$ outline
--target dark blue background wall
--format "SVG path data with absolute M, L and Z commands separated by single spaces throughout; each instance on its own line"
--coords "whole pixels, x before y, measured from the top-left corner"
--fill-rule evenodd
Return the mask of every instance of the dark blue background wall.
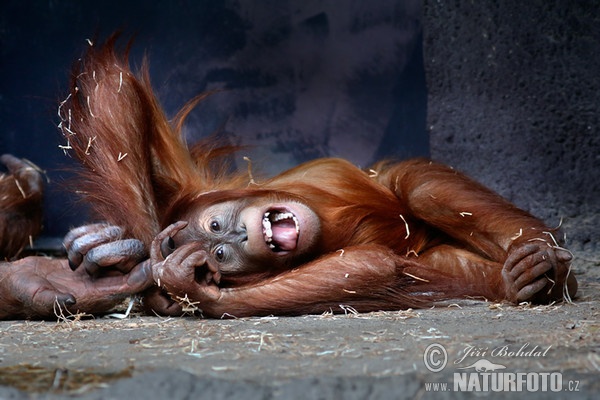
M 48 172 L 45 235 L 60 236 L 71 226 L 85 222 L 85 216 L 62 189 L 60 182 L 69 178 L 69 160 L 58 147 L 61 142 L 56 127 L 56 106 L 64 94 L 70 66 L 87 45 L 86 39 L 104 38 L 116 29 L 123 29 L 126 37 L 136 34 L 133 63 L 139 65 L 144 52 L 148 54 L 154 86 L 168 114 L 172 115 L 186 101 L 203 90 L 217 88 L 229 89 L 204 102 L 190 117 L 186 133 L 191 141 L 219 129 L 224 138 L 234 144 L 253 145 L 244 155 L 250 156 L 258 167 L 267 173 L 274 173 L 312 158 L 332 155 L 348 158 L 362 167 L 381 157 L 407 157 L 428 154 L 428 138 L 426 132 L 426 94 L 422 55 L 421 1 L 394 0 L 373 2 L 332 0 L 311 2 L 287 0 L 259 1 L 92 1 L 4 0 L 0 6 L 0 153 L 8 152 L 31 160 Z

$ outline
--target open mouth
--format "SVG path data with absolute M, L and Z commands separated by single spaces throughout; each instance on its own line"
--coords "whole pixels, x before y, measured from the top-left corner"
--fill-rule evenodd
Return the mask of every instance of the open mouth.
M 262 220 L 264 240 L 271 250 L 275 252 L 291 251 L 296 249 L 299 235 L 299 224 L 298 220 L 294 214 L 288 211 L 272 210 L 268 210 L 264 215 Z

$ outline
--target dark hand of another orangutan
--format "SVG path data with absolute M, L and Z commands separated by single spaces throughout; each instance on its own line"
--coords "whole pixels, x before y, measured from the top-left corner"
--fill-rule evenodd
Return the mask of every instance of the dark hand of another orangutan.
M 152 274 L 157 285 L 168 293 L 175 301 L 179 303 L 183 311 L 200 311 L 214 302 L 219 300 L 221 294 L 218 286 L 221 275 L 211 256 L 203 249 L 201 243 L 195 242 L 188 243 L 174 250 L 170 249 L 168 244 L 175 234 L 187 226 L 187 222 L 180 221 L 169 226 L 156 237 L 151 246 L 151 252 Z
M 122 233 L 120 228 L 101 224 L 96 224 L 75 229 L 68 233 L 65 239 L 65 246 L 68 252 L 69 261 L 52 259 L 41 257 L 30 257 L 11 263 L 0 263 L 0 319 L 23 317 L 38 318 L 51 318 L 59 312 L 72 313 L 78 312 L 99 313 L 108 311 L 128 296 L 142 291 L 153 284 L 149 262 L 141 262 L 148 255 L 142 243 L 135 240 L 120 240 Z
M 129 269 L 127 274 L 114 272 L 99 274 L 95 277 L 90 276 L 85 269 L 71 270 L 67 261 L 63 259 L 51 259 L 43 257 L 29 257 L 13 262 L 0 263 L 0 319 L 23 318 L 51 318 L 61 315 L 66 316 L 77 313 L 101 313 L 109 311 L 129 296 L 142 291 L 152 285 L 152 278 L 150 265 L 147 261 Z M 107 261 L 99 257 L 95 260 L 100 264 L 106 264 Z
M 147 257 L 147 252 L 143 243 L 135 239 L 123 239 L 123 230 L 119 227 L 100 223 L 98 224 L 86 225 L 73 229 L 65 235 L 64 244 L 67 251 L 70 268 L 74 270 L 83 269 L 91 276 L 98 276 L 111 270 L 126 274 L 134 267 Z
M 10 259 L 18 255 L 21 250 L 40 232 L 42 223 L 42 196 L 43 186 L 42 175 L 37 167 L 27 161 L 19 159 L 9 154 L 0 155 L 0 164 L 4 164 L 10 173 L 5 174 L 0 171 L 0 259 Z
M 577 283 L 570 266 L 572 255 L 569 251 L 558 247 L 549 245 L 546 241 L 533 239 L 529 241 L 515 241 L 509 249 L 507 258 L 502 271 L 502 275 L 506 291 L 506 299 L 514 303 L 529 301 L 536 303 L 545 303 L 555 300 L 568 299 L 576 293 Z
M 40 172 L 34 165 L 24 160 L 15 157 L 9 154 L 0 155 L 0 163 L 4 164 L 15 179 L 21 182 L 21 188 L 27 192 L 24 195 L 29 195 L 33 193 L 41 193 L 43 180 Z
M 123 230 L 119 227 L 106 224 L 92 224 L 73 229 L 66 236 L 64 245 L 68 253 L 69 264 L 73 270 L 84 271 L 91 276 L 96 276 L 101 273 L 116 269 L 123 274 L 128 274 L 139 263 L 147 257 L 147 253 L 142 242 L 134 239 L 123 239 Z M 143 292 L 143 305 L 147 312 L 163 315 L 177 316 L 182 314 L 181 307 L 157 287 L 151 287 Z M 151 275 L 149 283 L 153 283 Z

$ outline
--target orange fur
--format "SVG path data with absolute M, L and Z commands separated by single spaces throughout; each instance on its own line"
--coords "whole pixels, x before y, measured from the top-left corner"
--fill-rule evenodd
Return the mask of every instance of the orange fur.
M 186 188 L 193 188 L 196 193 L 211 189 L 226 184 L 221 174 L 213 174 L 215 168 L 209 168 L 210 164 L 224 152 L 219 149 L 215 149 L 210 140 L 196 145 L 194 152 L 198 159 L 193 159 L 182 135 L 183 121 L 193 106 L 205 96 L 200 96 L 190 102 L 170 124 L 152 91 L 147 64 L 144 62 L 138 77 L 131 70 L 127 62 L 128 49 L 119 54 L 115 49 L 116 35 L 100 47 L 90 46 L 80 61 L 74 66 L 69 94 L 59 108 L 60 126 L 66 142 L 65 147 L 72 150 L 85 168 L 81 173 L 75 188 L 87 198 L 98 216 L 127 229 L 128 233 L 148 244 L 159 231 L 161 213 L 177 194 Z
M 539 238 L 547 227 L 539 220 L 512 205 L 488 189 L 448 167 L 423 160 L 411 160 L 399 163 L 379 163 L 372 168 L 376 173 L 370 175 L 341 159 L 322 159 L 306 163 L 270 179 L 249 185 L 247 176 L 229 173 L 225 159 L 235 149 L 227 146 L 219 147 L 213 139 L 208 139 L 189 149 L 182 135 L 182 127 L 186 116 L 204 96 L 195 98 L 169 123 L 152 91 L 147 64 L 143 66 L 138 79 L 127 66 L 127 52 L 116 54 L 114 36 L 101 48 L 90 47 L 74 71 L 70 94 L 59 110 L 63 135 L 85 167 L 80 185 L 100 217 L 127 229 L 128 233 L 148 244 L 165 227 L 178 220 L 197 218 L 203 208 L 218 202 L 259 198 L 275 201 L 300 200 L 317 214 L 322 225 L 318 254 L 309 254 L 301 265 L 289 265 L 287 270 L 271 270 L 268 264 L 261 270 L 226 278 L 219 301 L 203 300 L 203 311 L 208 315 L 230 312 L 238 316 L 277 313 L 290 314 L 318 312 L 344 302 L 362 311 L 420 306 L 436 299 L 465 296 L 483 296 L 497 300 L 507 298 L 507 278 L 502 276 L 502 268 L 511 250 Z M 202 297 L 202 291 L 194 286 L 196 278 L 194 274 L 172 282 L 174 291 Z M 517 269 L 532 269 L 537 265 L 530 256 Z M 533 275 L 526 278 L 532 281 L 540 277 Z M 173 273 L 182 273 L 177 265 Z

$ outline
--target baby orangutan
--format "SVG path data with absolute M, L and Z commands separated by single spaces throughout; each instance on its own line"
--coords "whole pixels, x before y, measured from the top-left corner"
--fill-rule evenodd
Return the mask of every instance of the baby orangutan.
M 240 174 L 230 174 L 224 161 L 232 150 L 208 139 L 189 149 L 181 136 L 182 121 L 201 97 L 191 102 L 169 123 L 152 92 L 146 67 L 137 78 L 128 67 L 127 56 L 115 52 L 113 37 L 104 47 L 91 47 L 74 70 L 70 93 L 59 109 L 63 134 L 84 167 L 81 184 L 98 217 L 123 230 L 116 236 L 104 225 L 87 225 L 71 233 L 66 241 L 74 281 L 111 271 L 122 281 L 117 293 L 131 293 L 156 283 L 154 287 L 144 292 L 144 307 L 160 314 L 181 315 L 183 305 L 209 317 L 233 316 L 286 315 L 343 311 L 347 306 L 361 312 L 426 306 L 443 299 L 474 297 L 496 301 L 544 303 L 574 296 L 578 285 L 570 269 L 571 253 L 556 244 L 550 227 L 452 168 L 423 159 L 377 164 L 366 172 L 341 159 L 317 159 L 257 183 Z M 129 273 L 138 276 L 131 285 L 126 280 Z

